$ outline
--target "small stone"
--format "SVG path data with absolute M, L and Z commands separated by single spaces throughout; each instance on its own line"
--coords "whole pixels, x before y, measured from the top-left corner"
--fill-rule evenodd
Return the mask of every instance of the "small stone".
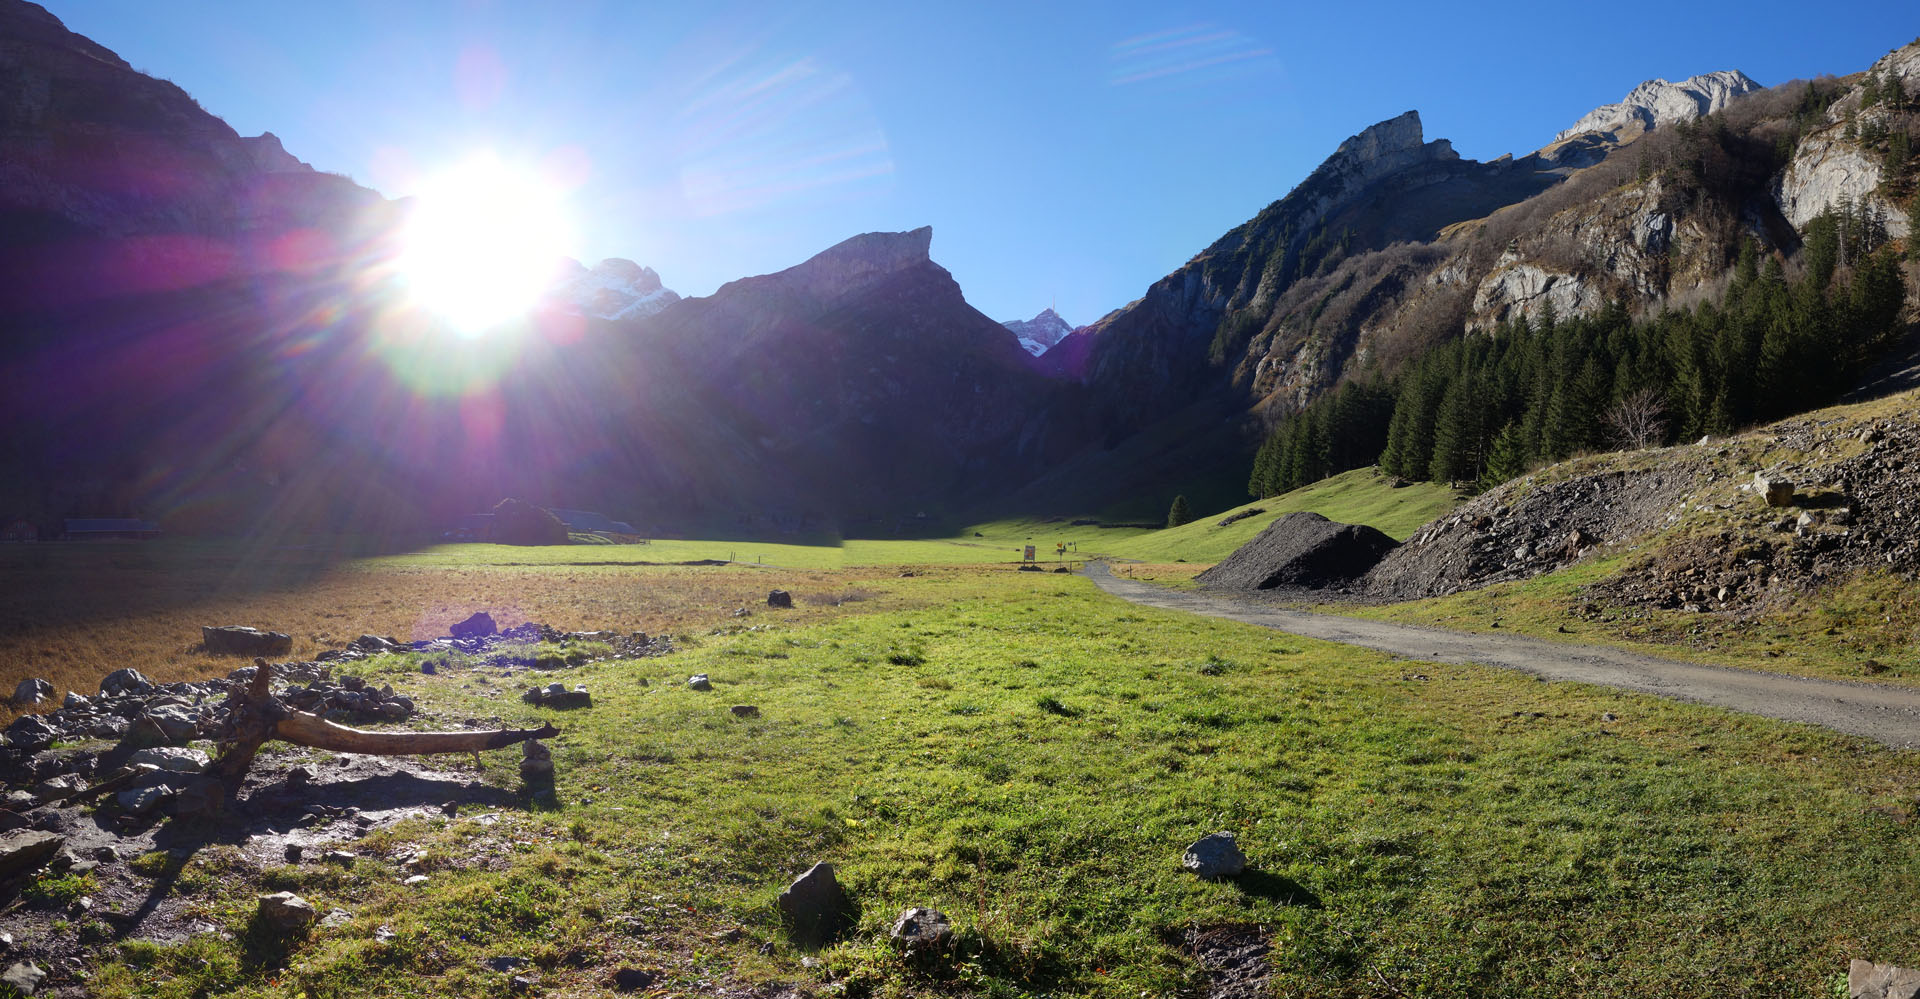
M 905 910 L 892 927 L 890 939 L 905 950 L 909 956 L 922 956 L 946 949 L 952 941 L 953 933 L 950 919 L 938 909 L 916 907 Z
M 710 680 L 707 674 L 695 674 L 690 677 L 687 684 L 690 689 L 698 691 L 711 691 L 713 688 Z
M 802 938 L 824 940 L 836 935 L 844 928 L 852 908 L 851 903 L 837 879 L 833 866 L 826 862 L 819 862 L 792 882 L 776 901 L 776 906 L 793 932 Z
M 517 956 L 498 955 L 486 958 L 482 962 L 485 967 L 496 972 L 507 972 L 515 970 L 527 964 L 527 959 Z
M 476 612 L 468 618 L 451 626 L 448 634 L 454 639 L 466 639 L 487 637 L 497 634 L 497 627 L 493 618 L 487 612 Z
M 283 856 L 288 863 L 300 863 L 304 853 L 303 847 L 297 843 L 288 843 L 283 852 Z
M 730 711 L 733 716 L 740 718 L 752 718 L 760 716 L 760 711 L 757 706 L 748 704 L 732 705 Z
M 653 971 L 631 967 L 622 967 L 613 973 L 613 983 L 618 990 L 631 992 L 646 988 L 655 982 L 658 977 Z
M 67 844 L 67 838 L 55 832 L 12 832 L 0 837 L 0 882 L 6 882 L 24 874 L 32 874 L 60 854 L 60 848 Z
M 182 747 L 155 747 L 134 752 L 127 762 L 133 765 L 150 764 L 167 771 L 182 773 L 200 773 L 211 763 L 208 754 L 200 750 Z
M 388 925 L 383 924 L 375 930 L 374 937 L 376 942 L 384 943 L 393 940 L 397 935 Z
M 793 605 L 793 598 L 789 592 L 781 589 L 774 589 L 768 595 L 766 604 L 770 607 L 791 609 Z
M 510 988 L 515 992 L 529 992 L 537 986 L 537 979 L 527 975 L 514 975 L 509 982 Z
M 101 682 L 100 695 L 107 697 L 117 697 L 125 695 L 146 695 L 154 689 L 152 683 L 134 668 L 122 668 L 107 675 Z
M 0 983 L 10 987 L 23 996 L 33 996 L 46 977 L 46 973 L 30 960 L 14 964 L 7 968 L 4 974 L 0 974 Z
M 51 683 L 45 679 L 30 678 L 20 682 L 17 686 L 12 698 L 15 707 L 32 707 L 52 698 L 55 691 Z
M 1776 508 L 1791 505 L 1795 492 L 1795 484 L 1790 480 L 1780 477 L 1770 476 L 1763 472 L 1756 473 L 1751 485 L 1752 492 L 1762 498 L 1768 507 Z
M 312 905 L 299 896 L 287 891 L 259 896 L 257 902 L 257 916 L 275 930 L 284 933 L 295 932 L 305 929 L 317 920 L 318 914 Z
M 1903 968 L 1892 965 L 1881 965 L 1855 958 L 1850 964 L 1848 975 L 1849 999 L 1915 999 L 1920 996 L 1920 970 Z
M 325 862 L 335 864 L 345 867 L 352 867 L 358 856 L 351 851 L 337 850 L 325 852 L 321 859 Z
M 424 883 L 430 880 L 429 875 L 412 875 L 402 881 L 402 884 L 408 886 L 416 886 Z
M 1604 722 L 1613 722 L 1618 720 L 1617 716 L 1611 712 L 1607 712 L 1602 715 L 1601 720 Z
M 143 788 L 138 788 L 120 792 L 116 797 L 116 801 L 125 812 L 134 816 L 144 816 L 164 804 L 173 794 L 171 788 L 162 785 Z
M 292 792 L 304 790 L 311 784 L 317 775 L 311 768 L 304 766 L 297 766 L 290 769 L 284 777 L 284 786 L 286 790 Z
M 554 764 L 552 760 L 550 748 L 536 740 L 530 740 L 523 744 L 523 759 L 520 765 L 521 777 L 528 783 L 543 783 L 550 782 L 554 773 Z
M 1202 837 L 1186 849 L 1183 856 L 1183 867 L 1206 880 L 1238 876 L 1245 869 L 1246 859 L 1238 847 L 1233 832 L 1216 832 Z
M 350 922 L 352 918 L 351 914 L 344 910 L 336 908 L 329 911 L 319 922 L 320 927 L 328 929 L 337 928 Z

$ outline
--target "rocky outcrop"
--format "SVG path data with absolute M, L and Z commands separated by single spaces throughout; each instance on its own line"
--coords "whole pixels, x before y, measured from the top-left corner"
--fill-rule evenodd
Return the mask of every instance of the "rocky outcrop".
M 1551 272 L 1531 263 L 1510 262 L 1488 275 L 1476 289 L 1472 306 L 1475 326 L 1490 326 L 1506 320 L 1523 316 L 1537 321 L 1549 311 L 1560 317 L 1573 317 L 1591 312 L 1603 305 L 1605 300 L 1598 290 L 1577 275 Z
M 1846 139 L 1840 126 L 1831 126 L 1805 138 L 1773 186 L 1773 198 L 1780 211 L 1796 229 L 1803 228 L 1819 214 L 1844 202 L 1878 212 L 1885 221 L 1889 236 L 1897 238 L 1907 235 L 1906 216 L 1881 195 L 1882 169 L 1879 157 L 1870 155 L 1855 141 Z

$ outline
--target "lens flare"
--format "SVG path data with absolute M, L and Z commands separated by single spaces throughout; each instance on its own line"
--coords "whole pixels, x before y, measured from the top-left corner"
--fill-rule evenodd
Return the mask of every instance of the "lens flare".
M 398 267 L 412 301 L 442 318 L 456 332 L 467 337 L 479 337 L 528 312 L 548 289 L 571 236 L 560 191 L 533 172 L 516 169 L 492 155 L 474 157 L 427 183 L 418 195 L 406 225 Z

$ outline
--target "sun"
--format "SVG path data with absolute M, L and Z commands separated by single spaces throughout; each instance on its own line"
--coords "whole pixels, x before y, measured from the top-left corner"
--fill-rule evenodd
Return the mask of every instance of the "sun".
M 546 291 L 570 238 L 560 191 L 533 172 L 514 168 L 493 155 L 478 155 L 428 181 L 419 192 L 405 226 L 398 266 L 411 300 L 441 317 L 456 333 L 478 338 L 531 310 Z

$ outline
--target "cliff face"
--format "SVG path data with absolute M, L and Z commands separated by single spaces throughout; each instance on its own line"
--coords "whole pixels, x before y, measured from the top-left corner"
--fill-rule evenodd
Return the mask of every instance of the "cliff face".
M 1297 410 L 1344 379 L 1387 374 L 1436 343 L 1519 316 L 1582 315 L 1619 301 L 1635 313 L 1714 299 L 1744 244 L 1790 259 L 1799 249 L 1800 231 L 1823 210 L 1849 202 L 1893 239 L 1905 238 L 1907 187 L 1888 180 L 1889 132 L 1920 131 L 1915 112 L 1860 105 L 1864 76 L 1763 90 L 1741 73 L 1728 71 L 1638 86 L 1623 102 L 1591 111 L 1533 156 L 1482 163 L 1459 159 L 1445 143 L 1422 142 L 1417 115 L 1402 116 L 1355 135 L 1294 191 L 1151 287 L 1142 298 L 1068 340 L 1085 362 L 1078 367 L 1110 432 L 1102 445 L 1115 465 L 1139 463 L 1141 449 L 1170 456 L 1160 467 L 1177 476 L 1179 467 L 1137 414 L 1211 410 L 1225 438 L 1257 436 L 1257 425 Z M 1920 46 L 1908 45 L 1876 63 L 1876 76 L 1920 99 Z

